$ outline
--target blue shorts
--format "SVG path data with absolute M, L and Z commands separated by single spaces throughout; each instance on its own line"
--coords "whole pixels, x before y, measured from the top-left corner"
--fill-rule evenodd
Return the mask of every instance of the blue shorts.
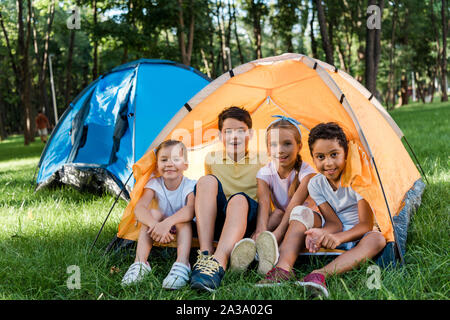
M 361 238 L 361 239 L 354 241 L 346 242 L 339 245 L 336 249 L 345 250 L 347 251 L 355 247 L 359 242 L 362 239 L 367 235 L 374 232 L 380 232 L 378 231 L 367 231 Z
M 227 201 L 221 182 L 216 176 L 212 175 L 216 179 L 218 183 L 218 187 L 216 201 L 217 213 L 215 222 L 214 235 L 214 240 L 218 241 L 225 221 L 226 215 L 226 211 L 228 203 L 234 196 L 238 195 L 242 195 L 246 198 L 248 203 L 247 222 L 246 231 L 244 237 L 250 237 L 256 228 L 256 224 L 258 209 L 258 202 L 253 199 L 245 193 L 241 192 L 231 195 Z M 196 224 L 197 223 L 193 222 L 193 236 L 197 236 L 197 231 Z M 194 188 L 194 195 L 196 195 L 196 185 Z

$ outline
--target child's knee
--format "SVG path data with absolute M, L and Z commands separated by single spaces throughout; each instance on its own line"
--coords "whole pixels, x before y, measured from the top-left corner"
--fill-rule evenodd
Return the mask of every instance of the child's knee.
M 292 209 L 292 210 L 290 214 L 289 220 L 289 224 L 292 220 L 300 222 L 306 227 L 306 230 L 313 228 L 314 224 L 314 215 L 313 211 L 309 208 L 304 206 L 297 206 Z
M 227 206 L 227 210 L 228 208 L 232 208 L 234 209 L 239 208 L 246 212 L 248 211 L 248 202 L 245 196 L 241 194 L 237 194 L 233 196 L 229 200 Z
M 380 251 L 386 246 L 386 240 L 383 235 L 379 232 L 370 232 L 362 239 L 366 238 L 367 241 L 370 241 L 371 246 L 377 251 L 379 252 Z
M 218 182 L 216 178 L 213 176 L 211 175 L 207 175 L 202 177 L 197 181 L 196 188 L 196 190 L 208 190 L 206 191 L 217 190 L 218 188 Z
M 159 222 L 163 220 L 163 216 L 161 212 L 159 210 L 155 209 L 150 209 L 150 213 L 153 218 L 154 219 Z

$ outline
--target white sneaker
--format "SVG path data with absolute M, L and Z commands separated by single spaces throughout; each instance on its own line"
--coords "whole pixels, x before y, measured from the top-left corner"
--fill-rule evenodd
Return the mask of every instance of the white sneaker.
M 189 276 L 191 269 L 189 268 L 191 267 L 179 262 L 175 262 L 166 278 L 163 280 L 162 287 L 166 289 L 172 289 L 176 290 L 181 288 L 187 284 L 189 280 Z
M 265 275 L 275 266 L 277 262 L 279 257 L 278 244 L 276 239 L 272 232 L 268 231 L 264 231 L 257 236 L 256 243 L 256 248 L 258 255 L 259 261 L 258 270 L 257 270 L 259 274 Z
M 256 247 L 255 243 L 252 239 L 248 238 L 244 238 L 235 244 L 230 256 L 230 270 L 235 271 L 245 271 L 253 260 L 254 260 L 256 252 Z
M 121 282 L 123 286 L 129 285 L 135 283 L 142 281 L 145 275 L 151 271 L 151 267 L 147 264 L 142 262 L 134 262 L 129 268 L 125 274 Z

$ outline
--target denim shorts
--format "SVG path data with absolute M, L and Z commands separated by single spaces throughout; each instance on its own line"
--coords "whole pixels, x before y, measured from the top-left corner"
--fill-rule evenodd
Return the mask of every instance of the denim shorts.
M 250 237 L 256 228 L 256 224 L 258 208 L 258 202 L 253 199 L 244 192 L 239 192 L 232 195 L 227 200 L 221 183 L 219 179 L 215 175 L 210 175 L 217 179 L 218 185 L 218 190 L 216 200 L 217 213 L 215 222 L 214 233 L 214 240 L 218 241 L 219 240 L 222 229 L 225 222 L 227 205 L 232 198 L 237 195 L 242 195 L 246 198 L 248 203 L 247 222 L 246 231 L 244 237 Z M 197 236 L 197 230 L 195 221 L 193 224 L 193 236 Z M 194 195 L 196 195 L 196 185 L 194 188 Z
M 345 250 L 347 251 L 355 247 L 359 242 L 362 239 L 367 235 L 374 232 L 378 232 L 379 234 L 379 231 L 367 231 L 361 238 L 361 239 L 354 241 L 346 242 L 339 245 L 336 249 Z

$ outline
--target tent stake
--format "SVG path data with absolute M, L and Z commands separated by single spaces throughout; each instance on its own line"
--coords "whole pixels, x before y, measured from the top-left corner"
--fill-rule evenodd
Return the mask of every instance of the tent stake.
M 132 172 L 123 186 L 120 191 L 115 200 L 106 217 L 95 239 L 89 250 L 89 254 L 95 245 L 109 217 L 119 198 L 122 193 L 123 189 L 124 188 L 125 188 L 129 180 L 133 174 L 133 172 Z
M 377 175 L 382 191 L 387 208 L 394 234 L 394 240 L 400 258 L 401 264 L 402 265 L 404 265 L 404 260 L 403 256 L 398 240 L 397 232 L 396 232 L 392 216 L 390 210 L 389 206 L 381 180 L 375 161 L 373 156 L 372 155 L 372 159 Z
M 406 138 L 407 137 L 403 135 L 403 137 L 405 141 L 412 153 L 422 173 L 422 174 L 424 177 L 427 183 L 428 185 L 429 183 L 427 177 L 419 161 L 414 152 L 414 151 L 408 142 Z

